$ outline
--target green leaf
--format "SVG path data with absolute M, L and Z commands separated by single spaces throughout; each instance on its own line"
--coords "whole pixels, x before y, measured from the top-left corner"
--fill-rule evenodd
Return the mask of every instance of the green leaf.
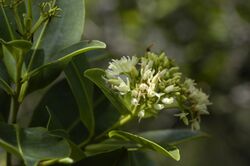
M 21 55 L 25 55 L 26 52 L 31 48 L 32 44 L 31 42 L 24 40 L 13 40 L 9 42 L 5 42 L 4 40 L 0 39 L 0 42 L 2 46 L 3 56 L 3 60 L 9 74 L 13 81 L 16 82 L 16 68 L 17 62 Z
M 71 153 L 70 158 L 71 158 L 75 161 L 73 162 L 77 162 L 86 157 L 85 153 L 76 145 L 71 141 L 69 139 L 68 141 L 71 147 Z
M 35 69 L 28 73 L 27 74 L 24 78 L 24 81 L 33 77 L 36 77 L 32 79 L 41 80 L 46 80 L 47 78 L 52 76 L 54 78 L 58 75 L 73 57 L 91 50 L 103 48 L 107 47 L 106 46 L 103 42 L 92 40 L 94 41 L 84 41 L 80 42 L 62 50 L 55 55 L 50 61 L 50 62 L 40 67 Z
M 72 60 L 69 64 L 65 69 L 64 71 L 66 75 L 67 80 L 74 96 L 77 103 L 79 112 L 80 114 L 80 118 L 83 123 L 89 131 L 90 133 L 90 138 L 94 133 L 95 127 L 95 123 L 93 109 L 92 96 L 93 98 L 93 86 L 91 82 L 86 78 L 84 77 L 82 73 L 88 68 L 88 65 L 86 61 L 86 57 L 84 55 L 80 55 Z
M 14 57 L 7 47 L 4 45 L 2 45 L 3 51 L 3 61 L 6 67 L 8 73 L 13 82 L 16 82 L 16 62 Z
M 20 141 L 19 150 L 21 147 L 22 153 L 22 155 L 27 165 L 37 165 L 40 161 L 44 160 L 55 159 L 62 159 L 70 156 L 71 151 L 69 145 L 65 139 L 59 137 L 53 136 L 48 133 L 46 129 L 42 128 L 29 128 L 31 129 L 20 130 L 19 143 Z
M 49 61 L 55 61 L 55 60 L 66 63 L 71 60 L 71 58 L 77 55 L 87 52 L 91 50 L 101 49 L 106 48 L 106 44 L 100 41 L 96 40 L 86 40 L 79 42 L 70 46 L 66 48 L 61 50 L 53 55 L 54 56 L 50 58 Z
M 33 49 L 37 49 L 39 48 L 45 50 L 46 60 L 51 58 L 55 53 L 64 48 L 69 46 L 73 43 L 79 42 L 82 36 L 84 30 L 85 14 L 85 7 L 84 0 L 77 0 L 65 1 L 59 0 L 55 2 L 57 6 L 63 10 L 60 13 L 60 17 L 55 17 L 50 20 L 47 25 L 45 23 L 43 28 L 45 29 L 44 34 L 41 29 L 41 31 L 37 31 L 34 36 L 34 42 L 37 47 Z M 41 2 L 48 2 L 46 0 L 35 1 L 31 4 L 33 4 L 33 15 L 36 20 L 40 15 L 40 10 L 39 6 Z
M 138 135 L 148 139 L 152 140 L 157 143 L 163 145 L 174 145 L 179 144 L 183 142 L 207 136 L 208 135 L 200 131 L 194 131 L 186 129 L 180 129 L 178 130 L 158 130 L 143 132 L 138 134 Z
M 108 166 L 128 166 L 125 164 L 128 158 L 128 153 L 126 149 L 125 148 L 121 148 L 110 152 L 98 154 L 93 156 L 88 157 L 82 160 L 75 164 L 77 165 L 81 165 L 92 166 L 90 165 L 97 166 L 101 165 Z
M 29 69 L 30 70 L 34 70 L 34 69 L 39 67 L 43 65 L 44 63 L 44 50 L 40 49 L 36 50 L 29 50 L 31 51 L 27 52 L 26 58 L 25 56 L 25 62 L 26 66 L 28 66 L 30 61 L 31 61 L 32 56 L 33 54 L 35 58 L 34 58 L 32 63 Z
M 0 64 L 0 88 L 1 88 L 7 93 L 10 95 L 14 94 L 13 93 L 13 90 L 12 89 L 8 83 L 9 82 L 8 79 L 8 75 L 4 65 L 1 61 Z
M 14 39 L 14 29 L 16 28 L 15 26 L 15 22 L 14 17 L 10 17 L 10 14 L 12 14 L 10 9 L 8 8 L 4 8 L 1 4 L 0 9 L 1 7 L 0 16 L 0 34 L 1 38 L 2 38 L 7 41 L 12 40 L 10 39 Z
M 41 126 L 46 127 L 48 123 L 48 120 L 50 117 L 46 107 L 50 109 L 51 119 L 49 127 L 50 130 L 63 129 L 67 129 L 67 128 L 79 115 L 74 97 L 66 80 L 62 80 L 54 85 L 45 93 L 35 109 L 33 115 L 32 120 L 30 124 L 30 126 L 35 127 Z
M 28 50 L 32 47 L 32 43 L 30 41 L 19 39 L 21 40 L 12 40 L 8 42 L 3 41 L 5 40 L 0 39 L 0 43 L 6 46 L 6 47 L 10 47 L 8 48 L 13 47 L 18 48 L 24 50 Z
M 105 76 L 105 71 L 101 69 L 97 68 L 92 68 L 94 69 L 89 69 L 84 72 L 85 77 L 86 77 L 91 80 L 91 81 L 97 85 L 104 94 L 114 106 L 121 114 L 128 114 L 129 112 L 120 99 L 117 95 L 108 88 L 104 79 L 103 78 L 104 74 Z
M 85 153 L 87 156 L 91 156 L 96 155 L 101 153 L 105 153 L 113 151 L 119 149 L 123 148 L 136 150 L 137 149 L 139 148 L 137 144 L 133 142 L 129 141 L 122 140 L 118 139 L 114 139 L 110 138 L 112 139 L 107 139 L 99 143 L 93 144 L 91 144 L 85 147 Z
M 13 91 L 9 84 L 10 81 L 8 80 L 10 80 L 9 77 L 7 70 L 6 72 L 6 68 L 3 63 L 3 62 L 0 61 L 0 89 L 2 88 L 4 91 L 10 95 L 14 94 L 13 93 Z
M 105 131 L 113 125 L 119 120 L 121 115 L 120 114 L 109 101 L 98 87 L 95 86 L 94 101 L 94 106 L 95 124 L 95 136 L 97 136 L 104 132 Z
M 13 153 L 20 157 L 22 157 L 24 161 L 27 166 L 37 166 L 40 161 L 53 159 L 58 160 L 65 158 L 70 156 L 71 151 L 70 146 L 67 141 L 63 138 L 54 135 L 50 135 L 46 129 L 38 127 L 39 128 L 30 128 L 24 129 L 17 126 L 12 125 L 8 125 L 0 122 L 0 145 L 6 150 L 11 153 Z
M 2 122 L 0 122 L 0 146 L 6 150 L 7 151 L 16 155 L 20 157 L 21 156 L 19 151 L 18 148 L 17 137 L 15 127 L 11 125 L 8 125 Z
M 168 157 L 170 157 L 178 161 L 180 160 L 180 156 L 179 151 L 176 147 L 172 146 L 169 146 L 164 148 L 158 144 L 152 141 L 137 135 L 132 134 L 127 132 L 115 130 L 108 132 L 109 137 L 111 138 L 113 137 L 123 139 L 128 141 L 132 141 L 138 143 L 143 148 L 151 149 L 152 150 L 160 153 Z
M 70 158 L 73 159 L 74 162 L 80 161 L 82 159 L 86 157 L 86 156 L 83 150 L 76 145 L 71 139 L 70 141 L 70 137 L 69 135 L 65 130 L 59 129 L 57 130 L 49 131 L 50 135 L 53 135 L 62 137 L 67 139 L 67 141 L 69 144 L 71 148 L 71 151 Z
M 5 81 L 5 80 L 2 79 L 0 75 L 0 88 L 1 88 L 6 91 L 6 93 L 10 94 L 8 95 L 13 95 L 14 94 L 12 89 L 11 88 Z
M 78 143 L 82 142 L 82 140 L 86 139 L 88 131 L 82 123 L 79 118 L 80 117 L 76 102 L 73 95 L 71 90 L 66 80 L 65 79 L 55 84 L 45 93 L 35 109 L 34 110 L 33 116 L 31 121 L 30 126 L 34 127 L 41 126 L 47 126 L 49 115 L 46 109 L 47 106 L 50 110 L 51 116 L 52 114 L 51 119 L 49 127 L 50 130 L 62 129 L 67 131 L 70 135 L 70 139 L 76 143 Z

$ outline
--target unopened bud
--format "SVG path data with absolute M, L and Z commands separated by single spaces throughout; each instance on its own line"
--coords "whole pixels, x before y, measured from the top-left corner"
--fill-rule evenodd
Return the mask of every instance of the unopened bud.
M 154 108 L 157 110 L 162 110 L 164 107 L 164 105 L 162 104 L 154 104 Z
M 167 104 L 172 104 L 174 102 L 174 98 L 173 97 L 167 98 L 169 97 L 166 97 L 162 99 L 162 103 Z

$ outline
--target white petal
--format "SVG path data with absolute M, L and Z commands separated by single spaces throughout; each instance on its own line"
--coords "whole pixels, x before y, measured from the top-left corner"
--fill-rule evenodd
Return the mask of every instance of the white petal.
M 154 104 L 154 108 L 157 110 L 162 110 L 164 107 L 164 105 L 162 104 Z
M 167 98 L 169 97 L 166 97 L 162 99 L 162 103 L 167 104 L 172 104 L 174 102 L 174 98 L 173 97 Z

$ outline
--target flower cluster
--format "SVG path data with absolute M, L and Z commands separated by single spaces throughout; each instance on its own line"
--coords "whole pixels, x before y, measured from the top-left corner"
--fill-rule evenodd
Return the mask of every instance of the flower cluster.
M 41 12 L 43 17 L 47 19 L 48 18 L 55 17 L 59 17 L 60 15 L 59 16 L 60 11 L 62 11 L 58 6 L 57 7 L 53 1 L 49 1 L 47 2 L 42 2 L 40 5 Z
M 112 60 L 109 64 L 106 74 L 105 79 L 113 90 L 118 93 L 126 105 L 126 106 L 133 116 L 138 116 L 139 119 L 157 115 L 158 112 L 165 109 L 174 108 L 179 108 L 182 113 L 175 115 L 181 118 L 185 124 L 189 124 L 190 121 L 193 128 L 198 129 L 197 123 L 199 123 L 201 114 L 207 114 L 207 106 L 209 103 L 207 95 L 195 87 L 195 83 L 189 79 L 184 79 L 178 68 L 171 59 L 169 59 L 163 52 L 159 55 L 149 52 L 148 52 L 143 56 L 138 58 L 134 56 L 132 58 L 128 57 L 123 57 L 119 60 Z
M 189 110 L 191 118 L 191 127 L 194 129 L 198 129 L 200 128 L 199 124 L 200 120 L 200 115 L 206 115 L 210 113 L 207 110 L 207 106 L 211 104 L 209 100 L 208 101 L 208 96 L 199 89 L 196 88 L 196 83 L 192 80 L 188 78 L 186 78 L 183 84 L 183 88 L 185 96 L 187 96 L 187 102 L 184 101 L 183 104 L 186 109 Z M 180 118 L 183 119 L 184 123 L 188 124 L 187 118 L 185 117 L 189 114 L 185 113 L 182 113 Z

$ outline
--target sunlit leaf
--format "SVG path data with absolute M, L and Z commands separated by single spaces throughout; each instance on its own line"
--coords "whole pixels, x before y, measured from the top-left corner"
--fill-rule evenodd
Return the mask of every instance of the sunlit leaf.
M 59 52 L 54 56 L 53 57 L 50 62 L 39 67 L 26 74 L 24 78 L 24 81 L 31 79 L 36 80 L 42 81 L 46 81 L 49 77 L 49 80 L 52 80 L 56 78 L 59 74 L 65 67 L 73 57 L 88 51 L 96 49 L 104 48 L 107 46 L 103 43 L 98 41 L 83 41 L 66 48 Z M 54 59 L 54 58 L 56 58 L 58 59 Z
M 168 157 L 170 157 L 178 161 L 179 159 L 180 161 L 180 156 L 179 151 L 176 147 L 172 146 L 165 146 L 163 147 L 156 143 L 152 141 L 137 135 L 132 134 L 127 132 L 114 130 L 112 132 L 111 130 L 108 134 L 110 138 L 119 138 L 125 140 L 134 142 L 139 144 L 143 148 L 151 149 L 152 150 L 164 155 Z
M 139 133 L 139 135 L 143 137 L 151 140 L 162 145 L 170 145 L 168 144 L 174 145 L 182 143 L 186 141 L 187 141 L 207 136 L 208 135 L 200 131 L 194 131 L 186 129 L 178 129 L 174 130 L 168 129 L 166 130 L 158 130 L 150 131 Z

